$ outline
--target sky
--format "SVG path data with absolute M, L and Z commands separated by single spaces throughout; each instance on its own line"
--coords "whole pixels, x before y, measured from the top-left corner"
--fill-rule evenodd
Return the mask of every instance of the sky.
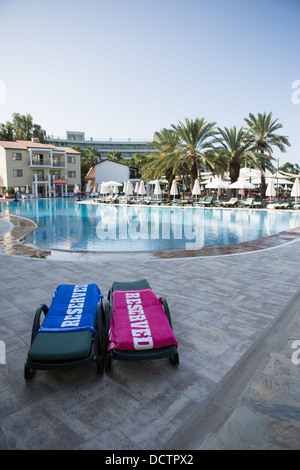
M 300 164 L 300 0 L 80 0 L 0 0 L 0 124 L 12 119 L 12 113 L 31 114 L 34 122 L 41 125 L 48 135 L 64 136 L 66 131 L 84 131 L 86 138 L 100 139 L 151 140 L 155 132 L 185 119 L 204 118 L 222 128 L 247 125 L 244 120 L 250 113 L 269 112 L 284 126 L 279 133 L 288 137 L 291 145 L 284 154 L 274 148 L 273 156 L 282 165 L 287 161 Z

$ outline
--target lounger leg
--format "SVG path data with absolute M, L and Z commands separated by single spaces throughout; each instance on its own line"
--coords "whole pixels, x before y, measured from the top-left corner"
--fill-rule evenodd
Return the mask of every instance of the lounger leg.
M 35 370 L 30 368 L 27 364 L 25 364 L 24 369 L 24 376 L 25 380 L 29 380 L 33 378 L 35 374 Z
M 169 322 L 169 324 L 171 328 L 172 329 L 173 329 L 172 324 L 170 312 L 167 301 L 166 300 L 163 296 L 161 299 L 160 297 L 160 302 L 161 302 L 164 308 L 165 313 Z
M 104 370 L 104 361 L 102 357 L 98 357 L 96 358 L 97 372 L 103 374 Z
M 169 307 L 167 302 L 165 298 L 163 296 L 160 300 L 164 308 L 166 316 L 167 316 L 171 329 L 173 329 L 172 324 L 172 322 Z M 174 365 L 179 365 L 179 357 L 178 353 L 177 353 L 169 357 L 171 363 Z
M 108 353 L 108 356 L 107 354 L 104 361 L 105 363 L 105 369 L 106 371 L 110 371 L 111 369 L 111 357 Z
M 39 329 L 41 325 L 41 317 L 42 313 L 46 316 L 47 313 L 49 309 L 48 309 L 47 305 L 44 304 L 37 308 L 34 319 L 33 324 L 31 336 L 31 344 L 32 344 Z M 33 378 L 35 374 L 35 370 L 29 367 L 26 361 L 24 368 L 24 376 L 25 380 L 29 380 Z
M 170 357 L 170 362 L 174 365 L 179 365 L 179 357 L 178 353 L 175 354 Z
M 49 309 L 47 306 L 47 305 L 44 304 L 37 308 L 35 315 L 33 324 L 31 340 L 31 344 L 32 344 L 39 329 L 41 325 L 41 316 L 43 312 L 46 317 L 46 315 Z
M 97 369 L 98 373 L 103 373 L 104 369 L 104 337 L 103 316 L 103 304 L 99 302 L 97 310 L 97 320 L 96 325 L 97 335 L 95 339 L 95 345 L 96 359 Z

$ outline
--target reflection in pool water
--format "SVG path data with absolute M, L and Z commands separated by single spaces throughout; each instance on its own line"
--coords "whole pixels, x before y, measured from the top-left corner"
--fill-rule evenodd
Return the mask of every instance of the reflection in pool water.
M 194 249 L 206 246 L 223 245 L 247 241 L 269 235 L 300 226 L 300 214 L 289 212 L 265 211 L 241 209 L 198 208 L 188 207 L 173 207 L 126 205 L 115 206 L 109 205 L 77 204 L 69 199 L 51 199 L 23 200 L 2 205 L 2 212 L 18 215 L 33 219 L 40 227 L 26 238 L 28 242 L 47 248 L 68 250 L 99 251 L 142 251 L 181 248 Z

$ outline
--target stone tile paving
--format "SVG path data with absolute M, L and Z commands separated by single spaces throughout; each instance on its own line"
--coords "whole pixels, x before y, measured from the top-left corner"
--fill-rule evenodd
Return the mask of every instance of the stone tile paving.
M 279 347 L 273 347 L 271 353 L 264 358 L 246 387 L 241 394 L 228 417 L 202 445 L 202 449 L 232 449 L 236 450 L 245 449 L 280 450 L 284 449 L 295 450 L 300 448 L 300 386 L 299 373 L 300 363 L 299 358 L 300 354 L 299 347 L 295 352 L 295 341 L 299 342 L 300 334 L 300 318 L 299 314 L 300 306 L 298 294 L 296 309 L 296 314 L 290 323 L 280 333 L 280 340 Z
M 136 261 L 133 254 L 130 259 L 85 256 L 72 260 L 56 253 L 55 259 L 38 259 L 0 254 L 1 277 L 0 282 L 0 339 L 6 343 L 6 364 L 0 365 L 0 449 L 159 449 L 171 447 L 189 421 L 235 366 L 259 340 L 260 336 L 299 289 L 300 259 L 299 243 L 291 243 L 275 249 L 230 256 L 181 259 L 148 259 Z M 180 366 L 173 368 L 167 360 L 151 361 L 136 363 L 113 361 L 111 372 L 98 376 L 95 365 L 61 371 L 39 371 L 31 382 L 24 382 L 23 369 L 30 342 L 32 323 L 35 310 L 41 303 L 50 303 L 53 291 L 59 283 L 98 283 L 105 297 L 114 280 L 133 280 L 146 278 L 158 296 L 166 296 L 170 307 L 175 335 L 179 343 Z M 204 444 L 213 448 L 229 448 L 233 445 L 228 439 L 232 426 L 243 448 L 243 437 L 235 423 L 252 423 L 253 435 L 247 434 L 248 447 L 262 446 L 263 439 L 259 432 L 255 433 L 256 423 L 273 415 L 274 445 L 285 447 L 289 430 L 293 438 L 289 447 L 295 447 L 299 429 L 294 421 L 284 426 L 280 420 L 290 409 L 277 406 L 270 409 L 267 405 L 270 396 L 279 386 L 283 397 L 284 387 L 289 387 L 290 397 L 299 384 L 299 373 L 288 363 L 292 375 L 285 371 L 291 382 L 278 384 L 278 377 L 269 391 L 267 379 L 263 372 L 218 433 Z M 275 371 L 274 355 L 267 366 L 269 371 Z

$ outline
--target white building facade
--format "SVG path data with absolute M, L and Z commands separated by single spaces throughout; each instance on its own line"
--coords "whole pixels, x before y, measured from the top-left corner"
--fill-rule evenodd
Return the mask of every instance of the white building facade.
M 133 140 L 129 138 L 128 140 L 112 140 L 114 139 L 103 140 L 94 138 L 86 139 L 84 132 L 72 131 L 66 131 L 66 137 L 60 137 L 48 136 L 45 141 L 56 146 L 78 146 L 82 150 L 86 150 L 89 148 L 94 148 L 99 151 L 102 159 L 106 158 L 109 153 L 113 151 L 123 154 L 127 161 L 131 159 L 136 154 L 143 154 L 148 153 L 154 150 L 150 146 L 151 141 L 143 140 Z
M 95 165 L 95 188 L 103 182 L 111 181 L 115 181 L 121 183 L 128 182 L 130 175 L 130 170 L 128 165 L 113 161 L 109 160 L 103 160 Z
M 17 189 L 22 193 L 28 192 L 36 197 L 65 196 L 74 190 L 75 183 L 80 185 L 81 179 L 80 153 L 69 147 L 60 147 L 58 148 L 53 145 L 40 143 L 36 138 L 31 141 L 0 141 L 0 186 L 1 192 L 10 187 Z

